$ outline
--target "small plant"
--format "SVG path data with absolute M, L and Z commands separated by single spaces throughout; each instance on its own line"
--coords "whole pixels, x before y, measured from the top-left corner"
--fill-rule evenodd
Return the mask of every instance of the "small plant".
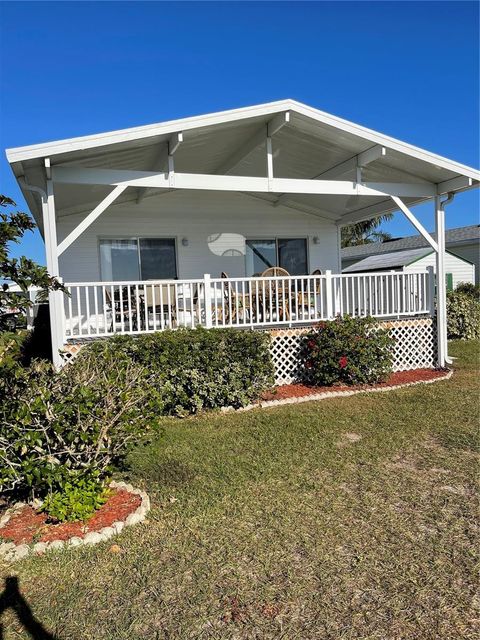
M 92 516 L 96 510 L 102 506 L 108 499 L 110 491 L 96 473 L 88 475 L 72 476 L 71 480 L 64 483 L 62 489 L 48 494 L 43 503 L 40 509 L 48 515 L 49 519 L 60 522 L 86 520 Z
M 381 329 L 373 318 L 353 318 L 346 316 L 329 322 L 321 322 L 309 333 L 305 336 L 301 356 L 304 369 L 313 384 L 323 386 L 338 384 L 352 385 L 359 384 L 371 384 L 384 381 L 391 372 L 393 340 L 386 329 Z

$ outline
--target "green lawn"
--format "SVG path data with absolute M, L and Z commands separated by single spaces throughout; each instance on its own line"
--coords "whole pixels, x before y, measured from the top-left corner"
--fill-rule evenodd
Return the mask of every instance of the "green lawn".
M 325 639 L 451 639 L 476 637 L 474 605 L 478 524 L 475 485 L 478 468 L 478 343 L 453 343 L 450 351 L 457 356 L 455 376 L 449 381 L 381 394 L 371 394 L 240 413 L 165 422 L 163 436 L 155 434 L 149 447 L 137 449 L 130 458 L 130 481 L 147 489 L 154 505 L 147 524 L 136 526 L 116 539 L 122 553 L 111 553 L 110 544 L 33 558 L 1 570 L 6 575 L 18 575 L 22 592 L 38 620 L 60 640 L 115 639 L 251 638 Z M 10 610 L 4 618 L 5 638 L 28 637 Z

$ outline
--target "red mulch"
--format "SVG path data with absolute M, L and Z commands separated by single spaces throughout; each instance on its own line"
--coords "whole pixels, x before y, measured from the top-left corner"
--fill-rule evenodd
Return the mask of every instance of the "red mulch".
M 98 509 L 91 518 L 83 522 L 61 523 L 57 524 L 47 522 L 47 514 L 35 511 L 30 505 L 25 505 L 20 511 L 13 515 L 4 527 L 0 528 L 0 539 L 11 541 L 16 544 L 36 542 L 47 542 L 55 540 L 67 540 L 75 535 L 82 538 L 89 532 L 98 531 L 105 527 L 111 526 L 115 521 L 124 521 L 128 515 L 134 512 L 141 503 L 141 499 L 139 495 L 132 494 L 124 490 L 114 490 L 104 505 Z
M 323 393 L 343 391 L 365 390 L 369 389 L 390 387 L 413 382 L 434 380 L 445 376 L 445 370 L 417 369 L 417 370 L 397 372 L 390 375 L 386 382 L 373 385 L 354 385 L 350 386 L 344 385 L 322 386 L 317 386 L 301 384 L 289 384 L 278 386 L 271 392 L 265 393 L 262 397 L 263 401 L 288 399 L 297 397 L 303 397 Z

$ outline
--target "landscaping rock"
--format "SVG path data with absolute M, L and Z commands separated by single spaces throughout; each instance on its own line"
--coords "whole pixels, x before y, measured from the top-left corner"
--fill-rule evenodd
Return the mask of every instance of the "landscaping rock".
M 126 518 L 125 525 L 127 526 L 131 526 L 140 522 L 144 519 L 144 515 L 140 515 L 136 512 L 131 514 Z
M 83 544 L 83 539 L 79 537 L 75 536 L 76 537 L 72 537 L 68 542 L 69 546 L 75 547 Z
M 15 544 L 12 542 L 5 542 L 1 544 L 0 545 L 0 555 L 4 555 L 6 554 L 10 551 L 15 548 Z
M 115 534 L 115 531 L 113 527 L 105 527 L 100 530 L 100 534 L 101 534 L 107 539 L 111 537 Z
M 40 555 L 44 553 L 47 549 L 48 548 L 48 544 L 43 542 L 38 542 L 33 546 L 33 550 L 36 554 Z
M 112 527 L 117 535 L 118 534 L 123 530 L 124 526 L 124 522 L 120 521 L 116 521 L 118 522 L 113 523 Z
M 14 554 L 14 558 L 15 560 L 19 560 L 25 557 L 29 554 L 30 550 L 29 546 L 26 544 L 21 544 L 16 547 Z
M 91 545 L 96 544 L 105 540 L 105 538 L 102 534 L 95 532 L 89 532 L 85 537 L 82 542 L 86 545 Z
M 57 550 L 61 549 L 65 546 L 64 541 L 58 540 L 54 540 L 56 541 L 52 541 L 49 545 L 49 549 L 52 549 Z

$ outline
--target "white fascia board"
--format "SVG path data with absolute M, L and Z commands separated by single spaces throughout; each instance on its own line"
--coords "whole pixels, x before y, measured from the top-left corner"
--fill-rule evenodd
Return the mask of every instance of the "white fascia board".
M 269 115 L 289 110 L 321 123 L 364 139 L 376 144 L 439 167 L 457 174 L 471 178 L 476 181 L 480 181 L 480 171 L 417 147 L 293 100 L 288 99 L 270 103 L 176 120 L 157 124 L 74 138 L 36 145 L 7 149 L 6 154 L 10 163 L 41 157 L 53 156 L 57 154 L 92 148 L 161 135 L 171 134 L 180 130 L 184 131 L 192 129 Z

